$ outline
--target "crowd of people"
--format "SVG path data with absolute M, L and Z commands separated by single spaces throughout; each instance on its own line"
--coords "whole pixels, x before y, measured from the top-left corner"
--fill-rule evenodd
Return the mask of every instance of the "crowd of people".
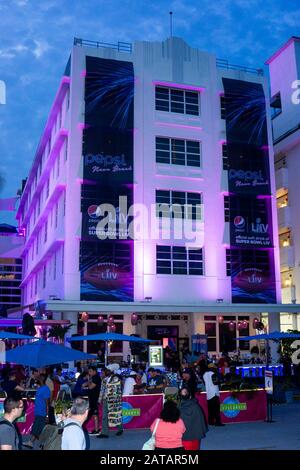
M 218 364 L 207 363 L 207 357 L 198 355 L 196 362 L 192 363 L 189 351 L 185 351 L 181 365 L 176 355 L 166 350 L 167 366 L 162 369 L 147 368 L 145 364 L 131 364 L 130 370 L 120 369 L 120 365 L 116 363 L 103 367 L 100 372 L 94 364 L 83 367 L 78 363 L 74 381 L 68 380 L 60 366 L 48 368 L 26 370 L 23 366 L 16 366 L 12 369 L 8 364 L 0 371 L 0 390 L 5 398 L 4 406 L 5 414 L 0 420 L 0 449 L 8 447 L 14 449 L 21 446 L 21 436 L 15 437 L 11 426 L 21 413 L 26 412 L 26 400 L 21 399 L 34 391 L 34 419 L 30 438 L 24 445 L 30 448 L 36 447 L 35 441 L 43 441 L 47 425 L 56 425 L 55 408 L 58 398 L 62 397 L 70 402 L 69 413 L 64 421 L 64 425 L 73 423 L 63 433 L 60 445 L 62 449 L 77 448 L 86 448 L 88 440 L 87 423 L 93 422 L 93 430 L 88 433 L 101 439 L 109 437 L 111 428 L 116 429 L 116 436 L 123 434 L 122 413 L 122 395 L 165 393 L 166 401 L 158 422 L 155 420 L 151 427 L 152 432 L 155 428 L 157 448 L 170 448 L 199 449 L 201 440 L 205 435 L 208 429 L 204 414 L 195 397 L 197 392 L 206 390 L 209 416 L 208 425 L 221 426 L 219 393 L 220 375 L 225 374 L 228 366 L 227 357 L 222 357 Z M 99 406 L 102 406 L 102 421 L 99 423 Z M 74 434 L 75 439 L 68 438 Z

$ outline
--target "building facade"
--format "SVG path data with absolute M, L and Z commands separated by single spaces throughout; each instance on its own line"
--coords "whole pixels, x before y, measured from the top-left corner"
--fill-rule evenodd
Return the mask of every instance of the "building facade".
M 299 138 L 300 134 L 299 103 L 299 94 L 300 66 L 300 38 L 292 37 L 267 61 L 270 73 L 271 103 L 271 112 L 273 136 L 276 184 L 280 254 L 280 263 L 282 290 L 282 302 L 288 304 L 297 302 L 300 297 L 300 243 L 299 232 L 300 228 L 298 203 L 300 196 L 299 184 L 300 170 L 299 154 L 300 150 Z M 295 313 L 281 313 L 281 329 L 300 329 L 300 316 Z
M 21 287 L 20 287 L 22 279 L 22 260 L 21 255 L 24 245 L 24 237 L 18 232 L 17 228 L 6 224 L 0 224 L 0 317 L 7 317 L 7 310 L 21 306 Z
M 161 42 L 119 43 L 115 46 L 75 39 L 69 63 L 56 96 L 21 198 L 17 219 L 27 235 L 23 254 L 24 274 L 22 284 L 24 306 L 43 299 L 54 316 L 70 320 L 76 332 L 81 312 L 89 312 L 89 321 L 84 324 L 84 332 L 99 331 L 99 318 L 114 315 L 117 331 L 156 338 L 173 337 L 179 347 L 194 333 L 207 334 L 209 351 L 213 353 L 240 348 L 249 349 L 249 344 L 237 344 L 235 337 L 255 332 L 252 320 L 264 313 L 271 329 L 278 329 L 281 294 L 275 183 L 267 81 L 260 70 L 240 68 L 219 60 L 212 55 L 190 47 L 178 37 Z M 132 326 L 131 315 L 138 312 L 138 325 Z M 124 344 L 123 355 L 129 352 Z

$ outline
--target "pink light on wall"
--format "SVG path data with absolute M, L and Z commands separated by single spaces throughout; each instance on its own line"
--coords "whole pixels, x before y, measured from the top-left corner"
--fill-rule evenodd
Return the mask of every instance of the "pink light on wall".
M 80 73 L 80 76 L 83 78 L 85 78 L 87 74 L 87 71 L 86 70 L 82 70 Z
M 201 131 L 203 128 L 199 126 L 196 126 L 184 124 L 173 123 L 157 121 L 156 120 L 155 125 L 160 126 L 172 127 L 177 128 L 188 129 Z
M 205 90 L 205 87 L 201 87 L 194 85 L 183 84 L 179 84 L 174 82 L 158 81 L 154 80 L 152 83 L 154 84 L 152 85 L 157 85 L 174 88 L 178 89 L 189 90 L 197 91 L 201 92 Z

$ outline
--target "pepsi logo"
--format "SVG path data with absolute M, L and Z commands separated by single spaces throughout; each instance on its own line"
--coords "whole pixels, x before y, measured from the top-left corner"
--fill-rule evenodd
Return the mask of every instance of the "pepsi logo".
M 92 205 L 88 207 L 88 212 L 87 210 L 89 217 L 94 218 L 98 218 L 100 214 L 98 214 L 98 206 L 96 205 Z
M 236 216 L 234 219 L 234 226 L 239 229 L 240 229 L 244 228 L 245 224 L 245 219 L 241 216 Z

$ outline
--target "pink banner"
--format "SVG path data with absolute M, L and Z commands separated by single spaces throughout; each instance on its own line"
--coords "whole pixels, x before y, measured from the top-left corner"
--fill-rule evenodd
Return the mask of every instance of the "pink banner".
M 123 396 L 123 424 L 125 429 L 132 429 L 149 428 L 155 419 L 159 416 L 163 406 L 163 394 L 150 394 L 148 395 L 141 395 Z M 34 401 L 27 401 L 28 406 L 26 413 L 26 418 L 25 422 L 18 422 L 18 426 L 22 434 L 26 434 L 30 433 L 34 418 Z M 93 430 L 94 426 L 93 417 L 87 424 L 87 430 Z M 100 425 L 101 427 L 102 410 L 101 406 L 99 406 L 99 411 Z
M 247 422 L 265 420 L 267 407 L 266 396 L 265 390 L 261 389 L 260 390 L 252 391 L 232 392 L 228 391 L 220 392 L 220 399 L 221 419 L 223 423 L 228 423 Z M 206 415 L 207 420 L 208 418 L 208 411 L 207 406 L 206 393 L 197 393 L 196 397 Z

